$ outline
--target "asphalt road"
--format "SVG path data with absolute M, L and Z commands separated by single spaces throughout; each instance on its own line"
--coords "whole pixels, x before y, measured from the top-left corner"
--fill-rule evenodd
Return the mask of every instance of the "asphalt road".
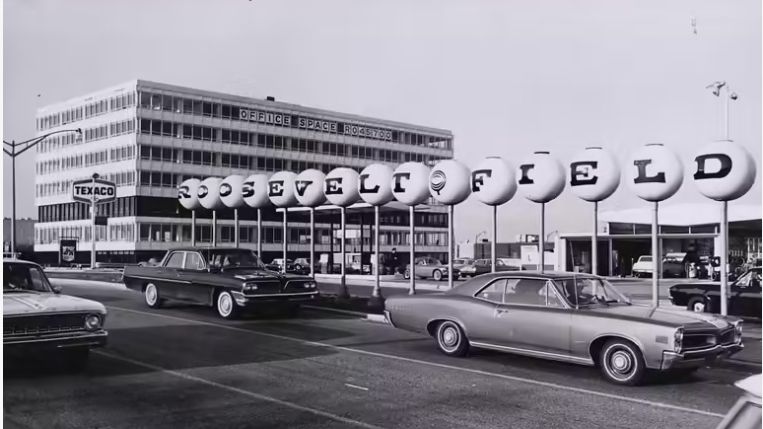
M 360 319 L 304 310 L 298 318 L 286 319 L 276 314 L 250 316 L 241 321 L 221 321 L 209 309 L 178 305 L 159 310 L 147 309 L 140 294 L 112 285 L 77 287 L 66 281 L 52 280 L 62 285 L 66 293 L 98 300 L 108 307 L 109 346 L 93 353 L 87 370 L 74 374 L 58 368 L 50 358 L 4 366 L 4 423 L 6 427 L 123 428 L 173 427 L 196 428 L 279 427 L 298 428 L 373 427 L 408 428 L 614 428 L 713 428 L 740 394 L 733 382 L 753 373 L 754 369 L 732 368 L 703 369 L 688 379 L 658 377 L 641 387 L 617 387 L 602 380 L 595 369 L 477 350 L 468 359 L 448 358 L 437 351 L 431 339 Z

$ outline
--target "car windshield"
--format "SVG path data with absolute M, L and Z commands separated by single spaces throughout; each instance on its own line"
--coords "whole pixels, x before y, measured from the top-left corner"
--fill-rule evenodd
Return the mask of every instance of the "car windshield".
M 220 250 L 210 251 L 209 256 L 209 263 L 210 267 L 220 268 L 249 267 L 264 268 L 264 265 L 254 252 L 243 249 L 234 249 L 230 250 Z
M 651 256 L 642 256 L 639 258 L 639 262 L 651 262 L 652 259 Z
M 53 292 L 45 276 L 39 268 L 33 265 L 14 263 L 4 263 L 4 273 L 3 277 L 4 289 L 4 293 L 19 291 Z
M 554 280 L 560 292 L 572 306 L 585 307 L 595 305 L 604 305 L 623 304 L 630 305 L 630 300 L 617 290 L 612 284 L 605 280 L 591 277 L 575 277 L 571 278 Z

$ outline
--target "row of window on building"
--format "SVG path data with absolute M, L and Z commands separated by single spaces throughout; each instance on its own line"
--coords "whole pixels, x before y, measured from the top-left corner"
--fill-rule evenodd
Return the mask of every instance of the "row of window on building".
M 102 115 L 111 111 L 115 111 L 129 108 L 135 106 L 136 97 L 134 92 L 128 92 L 94 101 L 90 101 L 82 105 L 69 108 L 47 115 L 37 118 L 37 130 L 41 131 L 61 125 L 63 125 L 89 118 Z
M 135 157 L 135 145 L 128 145 L 120 147 L 102 150 L 88 153 L 69 156 L 62 158 L 38 162 L 36 165 L 37 174 L 45 174 L 54 173 L 62 170 L 65 171 L 71 169 L 79 168 L 134 159 Z
M 243 120 L 241 110 L 248 111 L 252 108 L 177 96 L 141 91 L 139 107 L 159 111 L 164 111 L 197 116 L 237 120 Z M 423 146 L 435 148 L 452 149 L 451 138 L 420 133 L 412 133 L 394 130 L 385 130 L 387 135 L 391 135 L 391 141 L 404 144 Z M 269 125 L 299 128 L 299 118 L 309 119 L 302 115 L 296 115 L 289 113 L 273 111 L 266 114 L 280 117 L 288 116 L 290 120 L 280 120 L 268 121 Z M 366 127 L 366 124 L 352 124 L 345 122 L 341 122 L 341 126 L 328 128 L 321 131 L 336 134 L 343 134 L 344 125 Z M 332 119 L 308 118 L 320 121 L 336 121 Z M 376 129 L 380 129 L 375 125 L 369 125 Z
M 82 136 L 73 132 L 52 136 L 47 138 L 38 145 L 37 151 L 40 153 L 48 152 L 72 145 L 77 145 L 135 132 L 135 122 L 132 118 L 126 120 L 113 122 L 85 129 Z

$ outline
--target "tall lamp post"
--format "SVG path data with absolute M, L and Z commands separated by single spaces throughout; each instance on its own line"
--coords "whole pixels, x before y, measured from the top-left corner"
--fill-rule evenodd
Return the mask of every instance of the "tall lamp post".
M 83 133 L 80 127 L 75 129 L 68 129 L 51 132 L 35 138 L 20 142 L 13 140 L 10 142 L 3 140 L 4 145 L 3 151 L 11 157 L 12 168 L 11 172 L 12 176 L 12 206 L 11 229 L 11 254 L 15 255 L 16 249 L 16 189 L 15 166 L 16 157 L 20 155 L 35 146 L 42 141 L 55 134 L 75 132 L 80 135 Z

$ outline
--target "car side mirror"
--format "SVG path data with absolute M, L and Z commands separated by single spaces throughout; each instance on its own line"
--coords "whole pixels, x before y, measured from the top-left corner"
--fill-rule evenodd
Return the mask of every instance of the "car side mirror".
M 59 286 L 52 286 L 52 289 L 53 293 L 58 294 L 60 294 L 62 292 L 62 288 Z

